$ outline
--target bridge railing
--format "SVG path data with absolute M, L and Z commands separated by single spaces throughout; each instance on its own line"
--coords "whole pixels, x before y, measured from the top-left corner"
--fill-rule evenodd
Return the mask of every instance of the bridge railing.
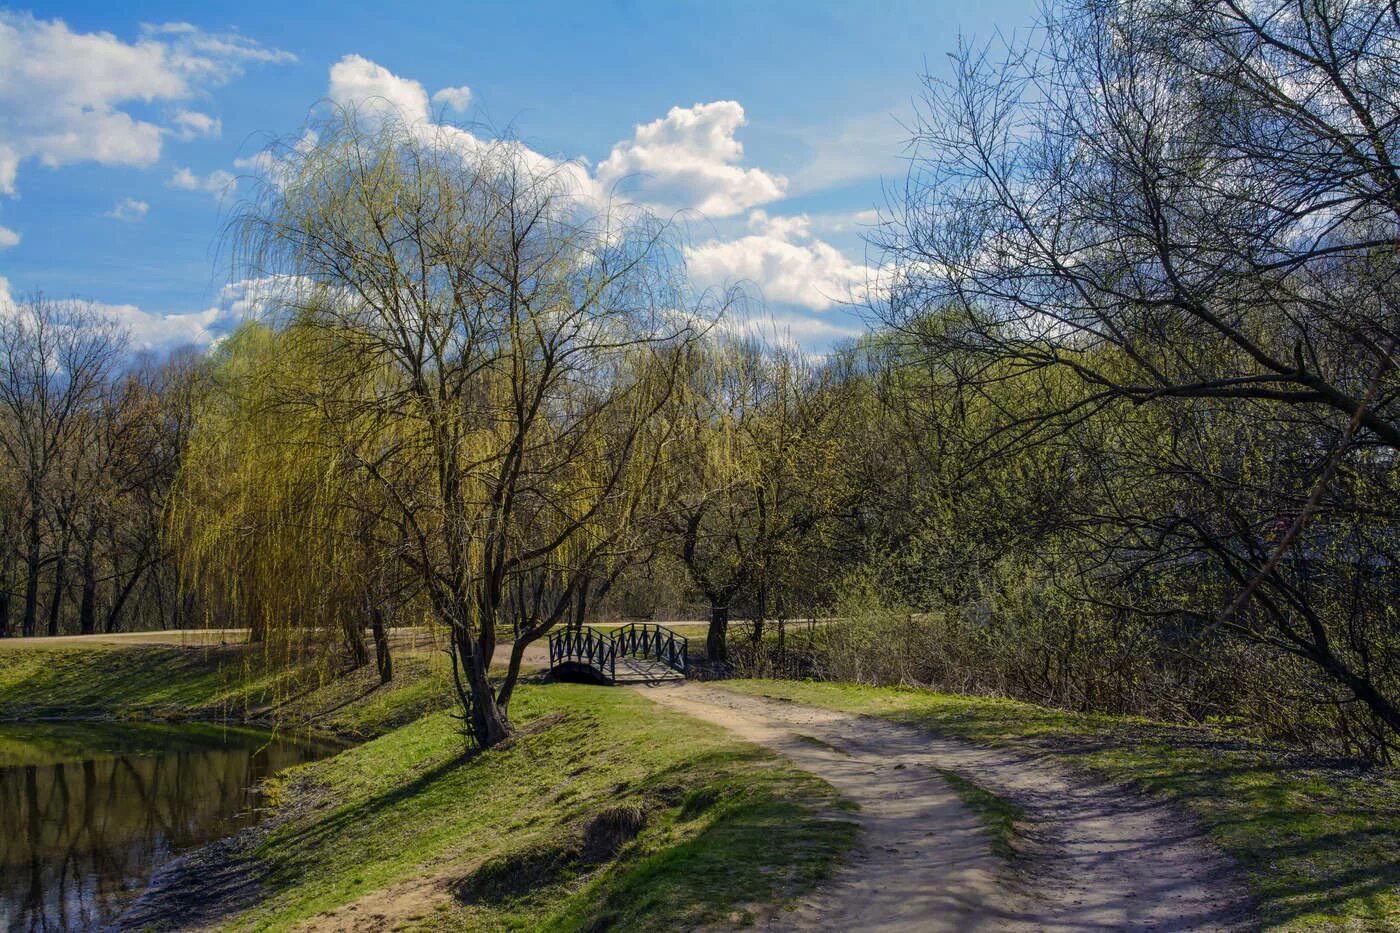
M 688 639 L 671 629 L 652 623 L 631 623 L 610 633 L 588 626 L 569 626 L 548 636 L 551 670 L 566 662 L 586 663 L 609 681 L 616 679 L 616 661 L 619 656 L 654 659 L 683 674 L 688 671 Z
M 585 662 L 609 679 L 615 679 L 615 669 L 617 646 L 613 638 L 606 633 L 588 626 L 566 628 L 549 636 L 550 663 L 551 669 L 566 661 Z
M 686 673 L 688 666 L 688 639 L 673 630 L 654 623 L 631 623 L 613 632 L 613 637 L 618 647 L 618 653 L 624 656 L 636 656 L 653 658 L 682 673 Z

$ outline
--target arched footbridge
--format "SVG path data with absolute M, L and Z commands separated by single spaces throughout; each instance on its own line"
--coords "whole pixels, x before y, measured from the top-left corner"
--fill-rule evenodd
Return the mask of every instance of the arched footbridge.
M 549 636 L 550 672 L 557 679 L 605 684 L 652 683 L 685 679 L 688 668 L 688 641 L 686 637 L 664 626 L 648 623 L 634 623 L 609 631 L 589 626 L 570 626 Z

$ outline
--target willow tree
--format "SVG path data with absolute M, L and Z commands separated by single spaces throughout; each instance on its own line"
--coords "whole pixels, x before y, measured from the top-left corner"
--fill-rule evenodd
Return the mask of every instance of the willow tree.
M 781 618 L 791 584 L 811 562 L 825 519 L 851 507 L 850 487 L 844 481 L 843 451 L 848 438 L 834 428 L 842 415 L 843 391 L 832 371 L 813 368 L 789 347 L 767 347 L 755 341 L 722 339 L 708 342 L 689 355 L 685 379 L 670 408 L 679 427 L 678 452 L 670 477 L 673 503 L 669 511 L 672 536 L 693 583 L 710 605 L 707 656 L 716 663 L 726 663 L 729 616 L 735 601 L 746 595 L 754 601 L 754 641 L 761 639 L 764 620 L 774 603 Z M 802 598 L 810 602 L 815 588 L 807 588 Z
M 384 544 L 397 540 L 396 529 L 381 518 L 382 501 L 347 468 L 335 438 L 345 426 L 328 424 L 317 412 L 285 401 L 307 396 L 326 379 L 322 361 L 307 356 L 294 325 L 279 331 L 249 323 L 215 351 L 209 363 L 194 428 L 166 521 L 184 579 L 199 596 L 210 621 L 243 623 L 271 659 L 302 659 L 310 647 L 344 648 L 355 668 L 369 662 L 364 630 L 373 632 L 376 664 L 382 683 L 393 677 L 386 624 L 408 595 Z M 375 373 L 358 373 L 358 384 L 370 391 Z M 322 663 L 332 664 L 335 652 L 322 652 Z
M 654 416 L 670 394 L 685 325 L 668 325 L 684 307 L 663 228 L 632 211 L 625 218 L 590 205 L 571 182 L 578 176 L 509 142 L 487 143 L 453 128 L 408 125 L 378 109 L 369 115 L 340 110 L 268 158 L 275 167 L 235 224 L 240 257 L 255 274 L 291 276 L 298 286 L 279 306 L 324 378 L 282 400 L 322 422 L 347 470 L 382 496 L 386 518 L 403 536 L 385 548 L 412 574 L 435 618 L 445 629 L 469 738 L 481 747 L 495 745 L 512 731 L 507 709 L 525 648 L 562 617 L 594 565 L 609 560 L 659 463 L 666 429 Z M 526 618 L 515 617 L 508 673 L 498 685 L 489 669 L 521 578 L 547 582 Z

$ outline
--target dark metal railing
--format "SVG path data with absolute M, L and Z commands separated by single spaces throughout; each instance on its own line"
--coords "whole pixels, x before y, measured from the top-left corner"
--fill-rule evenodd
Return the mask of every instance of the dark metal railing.
M 656 660 L 683 674 L 688 670 L 688 639 L 671 629 L 652 623 L 631 623 L 610 633 L 588 626 L 570 626 L 551 634 L 548 638 L 551 670 L 565 663 L 582 663 L 596 671 L 602 679 L 611 682 L 616 681 L 616 661 L 618 657 L 641 658 Z
M 612 636 L 590 626 L 575 627 L 571 626 L 549 636 L 550 664 L 551 670 L 568 661 L 585 663 L 596 670 L 609 681 L 615 679 L 615 667 L 617 648 Z
M 686 673 L 688 666 L 688 639 L 674 631 L 663 626 L 651 623 L 631 623 L 613 632 L 613 638 L 618 647 L 618 654 L 628 657 L 643 657 L 657 660 L 681 673 Z

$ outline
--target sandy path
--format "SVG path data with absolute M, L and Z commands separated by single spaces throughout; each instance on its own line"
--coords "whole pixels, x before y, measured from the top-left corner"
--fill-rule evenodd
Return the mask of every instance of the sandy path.
M 646 695 L 659 704 L 717 724 L 784 755 L 802 769 L 821 776 L 862 807 L 856 817 L 862 828 L 861 850 L 835 878 L 791 912 L 769 920 L 769 929 L 892 930 L 1232 930 L 1253 928 L 1249 898 L 1231 861 L 1202 838 L 1192 820 L 1160 800 L 1097 780 L 1043 756 L 976 745 L 869 718 L 729 692 L 714 687 L 688 684 L 647 690 Z M 952 770 L 1024 808 L 1037 846 L 1015 873 L 993 856 L 976 819 L 936 770 Z

